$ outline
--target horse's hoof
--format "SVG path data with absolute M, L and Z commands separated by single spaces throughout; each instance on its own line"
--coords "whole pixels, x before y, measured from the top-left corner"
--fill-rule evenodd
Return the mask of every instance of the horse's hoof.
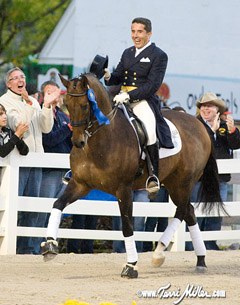
M 163 251 L 161 252 L 157 252 L 157 254 L 154 250 L 152 260 L 152 266 L 154 267 L 158 267 L 162 266 L 165 260 L 165 255 Z
M 195 272 L 200 273 L 206 273 L 207 271 L 207 267 L 203 266 L 197 266 L 196 265 Z
M 44 262 L 47 262 L 53 260 L 56 256 L 58 254 L 48 253 L 46 254 L 44 254 L 43 257 Z
M 131 264 L 126 264 L 123 268 L 122 272 L 121 273 L 121 277 L 125 277 L 130 279 L 131 278 L 137 278 L 138 276 L 138 271 L 137 266 L 135 266 Z
M 58 253 L 58 244 L 56 240 L 48 240 L 46 241 L 41 243 L 41 254 L 45 257 L 47 255 L 51 256 L 51 255 L 55 257 Z

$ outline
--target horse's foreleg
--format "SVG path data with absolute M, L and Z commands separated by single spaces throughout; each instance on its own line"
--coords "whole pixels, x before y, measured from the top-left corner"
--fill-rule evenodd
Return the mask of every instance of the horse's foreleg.
M 138 273 L 136 265 L 137 264 L 138 256 L 136 248 L 136 245 L 133 234 L 133 226 L 132 211 L 133 207 L 132 200 L 132 192 L 130 188 L 126 189 L 125 187 L 123 190 L 118 192 L 117 197 L 119 198 L 118 201 L 119 206 L 121 215 L 122 225 L 122 231 L 124 238 L 125 245 L 127 257 L 127 263 L 124 267 L 121 274 L 122 277 L 132 278 L 136 278 L 138 277 Z
M 207 267 L 205 263 L 206 249 L 199 226 L 196 220 L 194 209 L 194 208 L 189 202 L 189 207 L 188 212 L 185 218 L 184 219 L 186 222 L 188 226 L 189 232 L 191 237 L 194 250 L 197 257 L 197 260 L 196 271 L 201 273 L 206 271 Z
M 74 181 L 70 181 L 68 185 L 63 194 L 54 202 L 52 210 L 50 216 L 47 228 L 46 241 L 42 242 L 41 245 L 41 251 L 44 256 L 45 260 L 48 260 L 54 258 L 58 252 L 58 244 L 56 240 L 57 239 L 57 235 L 61 220 L 62 212 L 65 207 L 71 203 L 75 201 L 86 194 L 88 190 L 79 189 L 78 190 L 77 185 Z

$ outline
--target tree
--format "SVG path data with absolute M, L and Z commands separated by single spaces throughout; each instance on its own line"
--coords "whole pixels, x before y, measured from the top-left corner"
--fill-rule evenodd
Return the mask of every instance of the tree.
M 21 65 L 25 57 L 31 54 L 39 53 L 51 33 L 67 7 L 70 4 L 71 0 L 43 0 L 39 1 L 33 0 L 0 0 L 0 66 L 1 66 L 7 63 L 12 63 L 15 65 Z

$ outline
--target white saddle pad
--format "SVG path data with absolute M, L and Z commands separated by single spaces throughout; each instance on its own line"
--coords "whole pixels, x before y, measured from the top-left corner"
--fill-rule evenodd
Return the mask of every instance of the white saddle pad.
M 182 142 L 180 136 L 180 135 L 176 127 L 172 122 L 165 118 L 164 118 L 170 129 L 172 141 L 174 145 L 174 148 L 170 149 L 162 148 L 160 148 L 159 153 L 159 157 L 160 159 L 168 157 L 176 154 L 180 151 L 182 146 Z M 121 110 L 122 109 L 126 117 L 132 126 L 136 134 L 137 138 L 138 138 L 136 131 L 133 125 L 132 120 L 135 118 L 130 118 L 127 111 L 125 107 L 126 106 L 122 104 L 118 106 Z M 145 159 L 145 155 L 144 152 L 142 158 Z M 141 153 L 141 149 L 139 144 L 139 150 Z
M 159 157 L 160 159 L 168 157 L 176 154 L 180 151 L 182 147 L 182 143 L 180 135 L 176 127 L 172 122 L 165 118 L 164 118 L 167 123 L 169 127 L 170 128 L 172 141 L 174 145 L 174 148 L 170 149 L 162 148 L 160 148 L 159 153 Z

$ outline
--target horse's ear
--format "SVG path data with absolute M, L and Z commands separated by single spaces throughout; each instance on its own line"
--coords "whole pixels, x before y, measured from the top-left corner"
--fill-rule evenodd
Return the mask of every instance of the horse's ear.
M 86 75 L 82 74 L 81 77 L 82 81 L 82 85 L 84 88 L 88 88 L 89 87 L 89 83 L 88 79 Z
M 61 74 L 58 74 L 61 80 L 61 81 L 66 88 L 68 88 L 69 82 L 68 80 L 64 78 Z

